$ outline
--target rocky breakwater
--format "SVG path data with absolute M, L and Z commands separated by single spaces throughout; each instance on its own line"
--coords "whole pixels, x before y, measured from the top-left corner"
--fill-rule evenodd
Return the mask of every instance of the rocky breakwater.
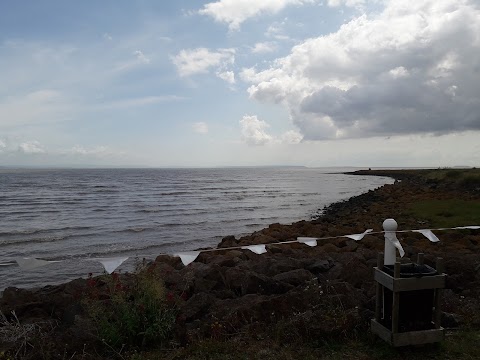
M 334 336 L 346 336 L 354 331 L 367 328 L 369 320 L 373 316 L 375 288 L 372 268 L 376 265 L 377 253 L 383 250 L 383 234 L 370 235 L 358 242 L 345 238 L 319 240 L 316 247 L 299 244 L 267 245 L 267 253 L 258 255 L 248 250 L 228 250 L 228 248 L 256 244 L 268 244 L 295 239 L 300 236 L 322 238 L 363 232 L 368 227 L 380 232 L 383 220 L 392 217 L 396 219 L 400 229 L 414 229 L 430 227 L 428 220 L 414 216 L 409 211 L 409 204 L 420 199 L 479 198 L 478 192 L 455 188 L 445 188 L 439 191 L 437 186 L 413 176 L 402 176 L 402 181 L 332 205 L 323 210 L 324 215 L 314 220 L 297 222 L 290 225 L 273 224 L 262 230 L 241 238 L 225 237 L 218 246 L 221 251 L 201 253 L 195 262 L 184 267 L 179 258 L 159 256 L 149 267 L 162 278 L 168 291 L 178 295 L 178 313 L 175 332 L 178 342 L 186 343 L 207 337 L 224 338 L 243 336 L 259 338 L 274 337 L 283 341 Z M 432 266 L 437 256 L 444 257 L 449 276 L 443 303 L 445 327 L 453 327 L 463 324 L 480 327 L 480 230 L 457 230 L 438 233 L 441 243 L 431 243 L 419 233 L 402 233 L 398 236 L 406 252 L 406 258 L 414 259 L 419 252 L 425 252 L 425 262 Z M 81 295 L 87 285 L 85 280 L 79 279 L 68 284 L 33 290 L 7 288 L 0 302 L 0 309 L 7 315 L 14 309 L 21 322 L 55 321 L 63 326 L 62 334 L 77 333 L 82 317 Z M 124 274 L 125 279 L 134 275 Z

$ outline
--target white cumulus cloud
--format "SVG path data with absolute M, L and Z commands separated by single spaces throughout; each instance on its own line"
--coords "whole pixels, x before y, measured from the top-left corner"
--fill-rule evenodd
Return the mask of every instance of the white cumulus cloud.
M 235 75 L 233 71 L 225 71 L 221 72 L 218 72 L 216 73 L 217 77 L 218 77 L 223 80 L 230 84 L 235 84 Z
M 239 76 L 251 84 L 248 90 L 251 98 L 261 102 L 281 104 L 287 108 L 293 121 L 307 140 L 421 133 L 445 133 L 480 129 L 480 62 L 478 56 L 480 52 L 480 4 L 474 1 L 426 0 L 391 0 L 382 12 L 375 15 L 363 15 L 350 21 L 331 34 L 306 40 L 294 47 L 289 55 L 275 60 L 264 71 L 254 68 L 244 69 Z
M 246 115 L 240 120 L 241 134 L 241 139 L 249 145 L 253 145 L 257 146 L 273 144 L 297 144 L 301 142 L 303 138 L 302 134 L 295 130 L 291 130 L 286 132 L 280 136 L 273 136 L 266 131 L 271 126 L 263 120 L 258 119 L 257 115 Z
M 251 145 L 264 145 L 273 141 L 273 137 L 266 132 L 266 130 L 269 126 L 265 121 L 258 119 L 256 115 L 248 116 L 250 115 L 245 115 L 240 121 L 242 140 Z
M 265 14 L 273 14 L 277 13 L 290 5 L 301 5 L 314 3 L 314 0 L 240 0 L 220 0 L 220 1 L 208 3 L 199 11 L 200 14 L 210 16 L 216 21 L 228 24 L 230 30 L 238 30 L 243 22 L 250 18 Z
M 303 135 L 299 132 L 295 130 L 291 130 L 286 132 L 280 137 L 280 142 L 288 144 L 298 144 L 302 141 L 303 137 Z
M 183 77 L 203 73 L 208 73 L 211 68 L 220 68 L 222 69 L 234 63 L 235 59 L 235 49 L 220 49 L 216 51 L 211 51 L 206 48 L 197 48 L 195 49 L 185 49 L 180 51 L 176 56 L 172 57 L 172 61 L 177 68 L 179 75 Z
M 260 54 L 273 52 L 277 50 L 277 44 L 274 42 L 259 42 L 261 43 L 256 43 L 252 49 L 252 53 L 256 53 Z

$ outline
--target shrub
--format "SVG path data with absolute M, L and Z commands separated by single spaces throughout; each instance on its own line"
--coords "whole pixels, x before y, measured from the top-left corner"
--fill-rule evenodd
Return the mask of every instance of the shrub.
M 122 277 L 116 273 L 95 278 L 90 275 L 87 282 L 87 290 L 83 300 L 84 308 L 95 326 L 99 338 L 114 349 L 118 349 L 164 345 L 171 337 L 176 318 L 176 312 L 173 293 L 167 293 L 163 282 L 154 272 L 152 267 L 148 268 L 144 265 L 129 279 L 126 275 Z

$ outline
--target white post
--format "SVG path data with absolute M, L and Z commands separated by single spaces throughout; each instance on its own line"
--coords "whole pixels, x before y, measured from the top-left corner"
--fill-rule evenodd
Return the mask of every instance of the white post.
M 396 261 L 396 248 L 393 243 L 389 240 L 387 238 L 387 233 L 385 233 L 385 238 L 384 261 L 384 265 L 394 265 Z M 385 232 L 393 232 L 397 230 L 398 226 L 397 222 L 393 219 L 386 219 L 383 223 L 383 228 Z

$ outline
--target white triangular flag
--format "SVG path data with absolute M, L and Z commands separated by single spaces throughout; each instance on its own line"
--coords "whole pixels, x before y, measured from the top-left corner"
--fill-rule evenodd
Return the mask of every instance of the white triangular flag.
M 201 251 L 189 251 L 191 252 L 187 252 L 177 253 L 173 255 L 175 256 L 179 256 L 184 266 L 186 266 L 194 261 L 199 256 L 200 252 Z
M 94 258 L 86 259 L 92 261 L 97 261 L 101 263 L 107 273 L 110 274 L 116 270 L 122 263 L 128 259 L 128 257 L 117 257 L 113 258 Z
M 311 247 L 313 247 L 317 246 L 317 238 L 305 237 L 297 237 L 297 241 L 300 243 L 303 243 Z
M 417 232 L 422 234 L 428 239 L 432 242 L 438 242 L 440 241 L 436 235 L 429 229 L 420 229 L 418 230 L 412 230 L 413 232 Z
M 356 241 L 359 241 L 363 239 L 367 234 L 373 231 L 373 229 L 368 229 L 363 232 L 364 233 L 356 234 L 347 235 L 343 236 L 354 240 Z
M 47 265 L 54 262 L 59 262 L 57 261 L 49 261 L 33 258 L 16 258 L 15 260 L 18 264 L 23 270 L 30 270 L 39 267 Z
M 266 247 L 266 246 L 262 244 L 263 245 L 253 245 L 240 247 L 243 249 L 247 249 L 257 254 L 262 254 L 266 252 L 267 252 Z
M 385 234 L 385 239 L 386 239 L 392 243 L 399 251 L 401 257 L 402 257 L 406 254 L 405 253 L 402 246 L 396 236 L 396 233 L 394 232 L 386 231 Z
M 480 229 L 480 226 L 464 226 L 460 227 L 456 227 L 452 229 L 471 229 L 475 230 Z

